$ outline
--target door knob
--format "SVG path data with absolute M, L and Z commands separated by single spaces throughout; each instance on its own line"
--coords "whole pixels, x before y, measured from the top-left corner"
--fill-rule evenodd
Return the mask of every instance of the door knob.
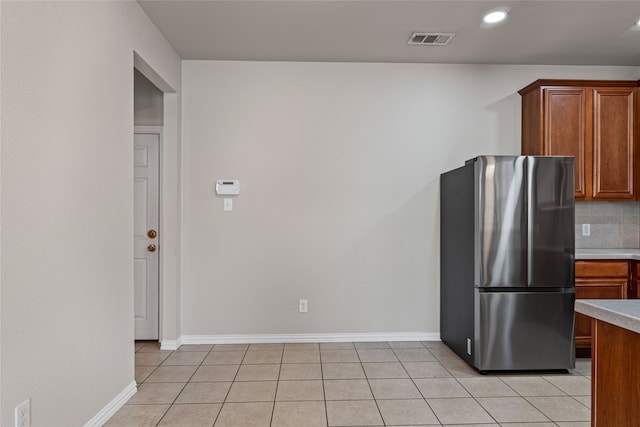
M 152 239 L 156 238 L 157 234 L 156 230 L 150 229 L 147 233 L 148 238 Z
M 154 244 L 149 244 L 147 248 L 148 251 L 151 252 L 155 252 L 156 248 L 156 245 Z

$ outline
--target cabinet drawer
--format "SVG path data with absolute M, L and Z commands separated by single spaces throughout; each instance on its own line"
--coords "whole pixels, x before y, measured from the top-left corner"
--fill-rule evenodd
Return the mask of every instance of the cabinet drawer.
M 624 278 L 609 279 L 605 280 L 594 278 L 590 279 L 580 279 L 576 281 L 576 286 L 575 291 L 576 295 L 576 299 L 627 299 L 627 292 L 628 280 Z
M 576 261 L 575 270 L 575 277 L 624 277 L 629 277 L 629 263 L 625 259 L 620 261 Z

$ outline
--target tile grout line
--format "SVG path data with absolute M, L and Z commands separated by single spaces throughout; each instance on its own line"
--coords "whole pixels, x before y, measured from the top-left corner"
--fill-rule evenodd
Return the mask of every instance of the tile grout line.
M 363 370 L 367 384 L 371 393 L 373 399 L 383 424 L 383 426 L 386 426 L 387 424 L 382 414 L 375 395 L 371 386 L 368 375 L 367 374 L 365 369 L 357 347 L 356 345 L 356 354 L 360 363 L 362 371 Z M 388 343 L 387 341 L 387 345 L 389 345 Z M 393 353 L 394 355 L 395 357 L 395 353 Z
M 214 420 L 212 427 L 216 424 L 221 414 L 225 404 L 227 403 L 226 400 L 237 377 L 244 360 L 249 349 L 249 345 L 248 343 L 246 348 L 245 348 L 243 356 L 231 382 L 223 400 L 219 411 Z M 210 352 L 213 352 L 215 348 L 215 344 L 214 346 Z
M 156 425 L 157 427 L 166 416 L 168 412 L 172 409 L 175 403 L 186 387 L 190 382 L 193 377 L 206 358 L 214 348 L 212 347 L 203 358 L 199 365 L 198 364 L 196 368 L 184 385 L 173 400 L 169 407 L 165 412 Z M 174 350 L 165 360 L 165 361 L 173 354 L 177 353 L 177 350 Z M 192 365 L 174 365 L 177 366 L 194 366 Z M 166 366 L 172 366 L 171 364 Z
M 510 389 L 514 392 L 515 392 L 517 397 L 519 397 L 529 404 L 534 408 L 541 414 L 550 422 L 554 422 L 550 417 L 537 407 L 530 402 L 516 390 L 498 376 L 496 374 L 495 378 L 496 378 L 504 384 Z M 489 413 L 488 409 L 483 406 L 481 402 L 478 402 L 487 413 Z M 502 397 L 498 396 L 495 397 L 502 398 L 508 397 L 506 396 Z M 540 377 L 542 376 L 540 375 L 535 375 Z
M 319 357 L 320 363 L 320 374 L 322 387 L 323 391 L 323 395 L 325 414 L 325 427 L 328 427 L 329 422 L 328 417 L 329 419 L 327 405 L 326 390 L 325 385 L 324 372 L 322 358 L 322 351 L 321 346 L 322 345 L 318 344 Z
M 448 367 L 443 363 L 441 361 L 438 357 L 434 355 L 438 361 L 442 364 L 445 369 L 455 380 L 462 388 L 462 389 L 466 391 L 473 400 L 478 404 L 496 424 L 501 425 L 495 418 L 477 399 L 458 379 L 460 378 L 450 371 Z M 482 376 L 482 377 L 486 378 L 486 375 Z M 459 377 L 462 378 L 466 377 Z
M 269 423 L 271 427 L 273 423 L 273 418 L 275 410 L 275 405 L 277 397 L 277 393 L 280 385 L 280 378 L 281 374 L 284 355 L 286 344 L 283 344 L 282 350 L 282 354 L 280 356 L 280 362 L 278 368 L 278 376 L 276 380 L 276 389 L 274 393 L 273 400 L 273 404 L 271 410 L 271 415 Z
M 162 365 L 175 351 L 172 350 L 154 369 L 141 383 L 140 385 L 144 384 Z M 165 410 L 160 418 L 156 424 L 156 426 L 159 424 L 166 415 L 171 408 L 173 404 L 169 404 L 167 409 Z M 141 350 L 149 344 L 145 344 L 145 345 L 138 350 L 139 351 L 134 352 L 134 358 L 136 353 Z M 134 378 L 135 376 L 135 365 L 134 367 Z M 162 350 L 158 350 L 159 352 Z M 180 394 L 179 392 L 178 395 Z
M 433 414 L 436 419 L 442 427 L 443 423 L 431 406 L 422 392 L 415 382 L 415 378 L 412 377 L 406 369 L 404 362 L 400 361 L 401 365 L 409 377 L 411 381 L 418 391 L 422 397 L 422 399 Z M 421 342 L 426 351 L 436 360 L 438 360 L 434 354 Z M 394 350 L 394 354 L 398 357 L 397 355 Z

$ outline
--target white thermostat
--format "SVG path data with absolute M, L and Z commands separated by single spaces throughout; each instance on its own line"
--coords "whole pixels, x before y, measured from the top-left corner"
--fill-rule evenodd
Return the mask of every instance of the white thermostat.
M 226 180 L 220 179 L 216 181 L 216 194 L 221 195 L 238 195 L 240 190 L 239 180 Z

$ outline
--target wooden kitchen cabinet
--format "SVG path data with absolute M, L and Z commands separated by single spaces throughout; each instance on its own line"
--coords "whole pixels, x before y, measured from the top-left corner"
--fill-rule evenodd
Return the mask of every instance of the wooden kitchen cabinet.
M 575 157 L 575 196 L 577 200 L 632 200 L 637 196 L 635 188 L 635 159 L 638 154 L 636 146 L 638 137 L 635 128 L 638 124 L 637 81 L 541 80 L 537 81 L 519 91 L 522 97 L 522 155 L 559 155 Z
M 575 263 L 575 283 L 576 299 L 627 299 L 628 293 L 630 276 L 629 261 L 625 260 L 580 260 Z M 592 340 L 592 332 L 591 319 L 581 314 L 576 313 L 575 324 L 576 355 L 583 357 L 590 355 Z

